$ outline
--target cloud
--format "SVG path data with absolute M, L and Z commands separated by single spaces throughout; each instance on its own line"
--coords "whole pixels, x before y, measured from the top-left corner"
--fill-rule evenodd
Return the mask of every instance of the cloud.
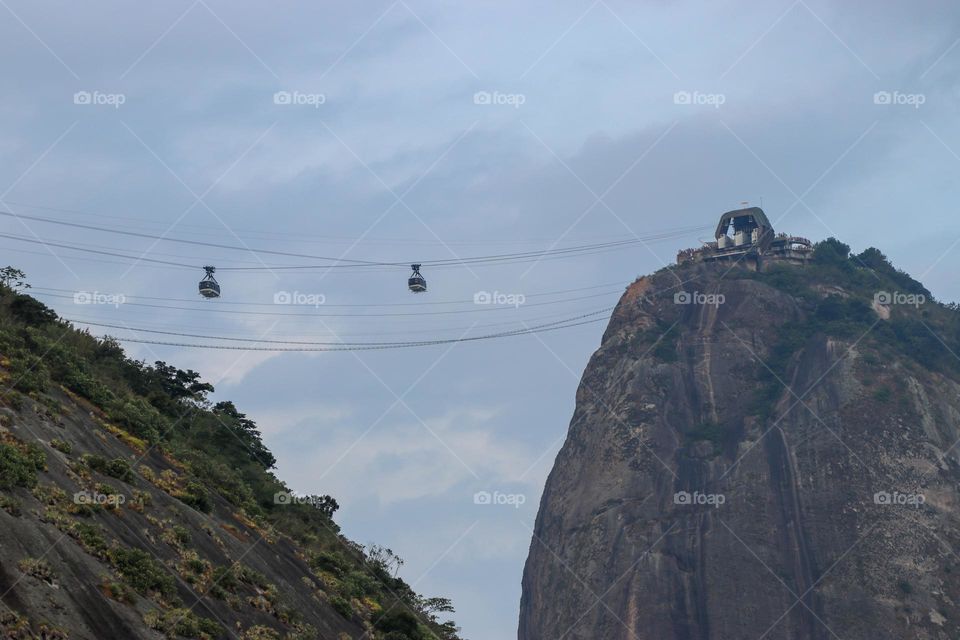
M 317 492 L 319 486 L 345 503 L 360 503 L 373 500 L 383 505 L 444 495 L 456 490 L 463 496 L 473 495 L 467 488 L 477 482 L 498 485 L 529 482 L 521 476 L 535 459 L 534 452 L 517 441 L 495 435 L 490 429 L 490 422 L 498 418 L 497 409 L 476 407 L 451 409 L 445 415 L 428 417 L 422 423 L 402 407 L 397 407 L 374 428 L 330 414 L 321 417 L 305 412 L 295 419 L 298 425 L 312 424 L 313 445 L 304 447 L 290 459 L 290 470 L 294 488 L 304 492 Z

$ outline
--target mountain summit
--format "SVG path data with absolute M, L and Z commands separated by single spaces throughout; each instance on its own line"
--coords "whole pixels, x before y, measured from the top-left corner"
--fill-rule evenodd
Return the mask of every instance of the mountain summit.
M 748 259 L 714 259 L 730 245 L 681 253 L 680 265 L 637 280 L 624 293 L 582 378 L 568 435 L 546 484 L 525 569 L 519 628 L 519 640 L 828 640 L 946 640 L 960 637 L 960 445 L 960 315 L 956 306 L 937 303 L 921 284 L 893 267 L 876 248 L 851 256 L 849 246 L 831 238 L 810 248 L 789 240 L 797 259 Z

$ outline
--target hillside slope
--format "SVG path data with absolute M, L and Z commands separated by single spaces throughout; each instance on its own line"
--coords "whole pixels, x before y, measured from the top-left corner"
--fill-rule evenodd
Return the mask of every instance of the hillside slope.
M 545 487 L 525 570 L 519 640 L 693 640 L 827 640 L 946 640 L 960 637 L 960 449 L 960 316 L 956 307 L 937 304 L 920 284 L 892 268 L 878 250 L 848 257 L 849 248 L 832 239 L 817 246 L 813 265 L 774 267 L 762 274 L 722 265 L 692 265 L 638 279 L 624 294 L 582 379 L 570 430 Z
M 0 285 L 0 638 L 241 638 L 245 640 L 367 639 L 418 640 L 458 638 L 453 623 L 438 624 L 435 614 L 452 611 L 448 600 L 421 598 L 394 574 L 400 559 L 379 546 L 367 549 L 344 538 L 332 518 L 338 506 L 328 495 L 293 501 L 288 490 L 269 470 L 275 465 L 254 424 L 227 401 L 213 405 L 205 397 L 213 389 L 191 371 L 127 360 L 115 342 L 98 340 L 67 325 L 36 300 Z

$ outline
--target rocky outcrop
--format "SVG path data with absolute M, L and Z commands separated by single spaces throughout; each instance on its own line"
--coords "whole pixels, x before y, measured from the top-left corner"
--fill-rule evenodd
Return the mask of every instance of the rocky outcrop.
M 53 393 L 57 408 L 27 399 L 18 411 L 0 407 L 0 443 L 31 443 L 43 453 L 44 467 L 34 488 L 5 488 L 0 494 L 0 637 L 88 640 L 178 637 L 203 638 L 357 638 L 367 632 L 358 621 L 346 619 L 332 608 L 323 584 L 308 565 L 305 554 L 290 538 L 257 526 L 221 497 L 211 493 L 213 504 L 209 514 L 189 508 L 160 487 L 184 473 L 178 462 L 154 448 L 144 452 L 131 448 L 128 436 L 115 428 L 109 432 L 98 408 L 62 391 Z M 146 555 L 138 570 L 155 569 L 172 589 L 164 598 L 179 605 L 159 609 L 154 600 L 125 586 L 108 559 L 112 549 L 136 549 Z M 124 462 L 156 481 L 155 485 L 130 472 L 121 479 L 84 466 L 85 455 Z M 200 617 L 222 627 L 216 633 L 197 627 Z M 231 568 L 238 578 L 224 579 L 216 568 Z M 120 500 L 106 503 L 105 497 L 116 495 Z M 81 509 L 87 498 L 93 509 Z
M 816 298 L 848 296 L 843 282 L 829 283 L 832 293 L 811 287 L 801 296 L 758 274 L 740 274 L 726 266 L 694 265 L 640 279 L 625 292 L 581 381 L 568 434 L 545 487 L 524 574 L 519 640 L 707 640 L 946 639 L 960 637 L 959 493 L 960 387 L 951 374 L 931 371 L 876 337 L 886 320 L 873 311 L 870 321 L 847 334 L 817 330 Z

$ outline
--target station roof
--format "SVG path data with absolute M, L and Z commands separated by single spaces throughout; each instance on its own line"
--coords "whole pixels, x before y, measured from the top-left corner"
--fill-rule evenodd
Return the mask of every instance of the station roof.
M 748 215 L 753 217 L 758 226 L 763 230 L 772 230 L 772 226 L 762 209 L 758 207 L 750 207 L 726 212 L 721 217 L 718 223 L 715 235 L 718 239 L 721 235 L 725 235 L 727 229 L 733 219 Z

